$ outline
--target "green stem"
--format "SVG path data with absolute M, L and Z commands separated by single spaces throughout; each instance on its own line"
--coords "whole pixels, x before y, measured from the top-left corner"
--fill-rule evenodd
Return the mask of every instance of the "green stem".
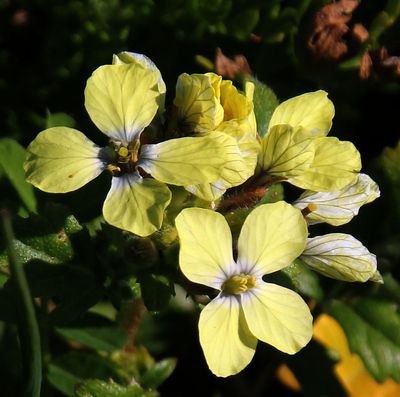
M 6 209 L 0 209 L 1 224 L 5 241 L 7 248 L 8 257 L 15 296 L 18 316 L 18 327 L 21 347 L 23 358 L 23 366 L 25 382 L 22 397 L 40 397 L 42 374 L 41 349 L 39 329 L 36 317 L 34 306 L 25 274 L 15 250 L 13 242 L 14 238 L 10 215 Z

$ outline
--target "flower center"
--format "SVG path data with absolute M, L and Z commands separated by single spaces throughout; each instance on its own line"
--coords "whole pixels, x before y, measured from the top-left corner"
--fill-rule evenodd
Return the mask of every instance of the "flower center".
M 138 139 L 128 144 L 121 142 L 113 142 L 114 160 L 106 168 L 115 176 L 121 176 L 125 174 L 134 172 L 139 155 L 140 141 Z
M 231 277 L 222 284 L 222 290 L 225 294 L 230 295 L 237 295 L 252 288 L 256 285 L 256 277 L 248 275 L 243 274 L 239 274 Z

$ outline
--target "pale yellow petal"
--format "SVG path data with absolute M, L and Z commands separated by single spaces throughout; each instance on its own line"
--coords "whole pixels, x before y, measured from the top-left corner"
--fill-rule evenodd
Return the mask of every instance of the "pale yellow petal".
M 27 148 L 27 158 L 24 164 L 27 181 L 36 187 L 44 191 L 52 193 L 63 193 L 73 191 L 81 187 L 99 175 L 106 167 L 105 158 L 103 158 L 101 148 L 97 146 L 79 131 L 71 128 L 63 127 L 55 127 L 42 131 Z
M 303 262 L 316 271 L 328 277 L 345 281 L 354 281 L 365 282 L 375 275 L 377 267 L 376 255 L 370 253 L 365 246 L 351 235 L 339 233 L 333 233 L 308 239 L 307 245 L 305 250 L 301 256 Z
M 253 175 L 255 170 L 257 155 L 255 150 L 251 153 L 251 148 L 255 149 L 257 146 L 255 139 L 252 147 L 250 140 L 247 144 L 243 142 L 241 148 L 235 137 L 230 134 L 227 137 L 223 136 L 223 132 L 214 131 L 206 135 L 211 139 L 215 139 L 218 143 L 223 140 L 232 145 L 237 144 L 237 152 L 240 156 L 240 160 L 236 155 L 233 161 L 227 161 L 222 165 L 220 177 L 215 181 L 207 184 L 189 185 L 185 187 L 188 191 L 206 201 L 214 201 L 223 195 L 228 188 L 240 185 Z M 246 154 L 240 149 L 250 149 Z
M 224 121 L 234 120 L 243 121 L 248 121 L 252 120 L 253 110 L 253 104 L 252 100 L 245 95 L 239 92 L 230 80 L 223 80 L 221 83 L 221 104 L 224 110 Z M 257 132 L 254 130 L 250 131 L 251 126 L 251 122 L 250 122 L 247 129 L 242 131 L 245 133 L 252 132 Z
M 163 216 L 165 209 L 169 204 L 171 199 L 171 193 L 166 185 L 150 178 L 142 178 L 137 172 L 119 177 L 112 177 L 112 185 L 104 203 L 103 210 L 104 219 L 110 224 L 121 229 L 129 231 L 140 236 L 147 236 L 160 229 L 163 220 Z
M 237 261 L 242 273 L 255 275 L 259 277 L 263 275 L 277 271 L 291 264 L 303 251 L 306 245 L 307 233 L 307 225 L 300 211 L 283 201 L 275 203 L 262 205 L 254 209 L 247 217 L 243 225 L 238 241 L 238 259 Z
M 381 195 L 378 186 L 367 174 L 359 174 L 354 183 L 350 184 L 339 190 L 331 192 L 322 192 L 306 191 L 292 204 L 301 210 L 309 206 L 313 209 L 306 217 L 307 223 L 311 225 L 325 222 L 335 226 L 342 225 L 349 222 L 352 218 L 358 214 L 360 207 L 374 200 Z
M 285 178 L 290 178 L 301 175 L 309 169 L 314 159 L 314 140 L 312 136 L 300 128 L 293 128 L 288 125 L 277 125 L 270 129 L 269 133 L 262 140 L 261 152 L 258 161 L 258 163 L 262 170 L 269 174 Z
M 224 179 L 221 179 L 214 182 L 205 184 L 191 185 L 185 186 L 186 190 L 196 196 L 205 201 L 214 201 L 221 197 L 226 191 L 228 187 Z
M 384 280 L 381 273 L 377 270 L 376 271 L 370 278 L 369 281 L 371 281 L 380 284 L 384 284 Z
M 309 342 L 312 336 L 312 317 L 309 309 L 307 305 L 299 295 L 293 291 L 274 284 L 266 283 L 259 281 L 256 286 L 241 294 L 242 306 L 247 323 L 251 333 L 260 340 L 269 344 L 281 351 L 290 354 L 295 354 Z
M 176 96 L 174 100 L 174 104 L 178 109 L 178 114 L 179 126 L 186 132 L 198 132 L 200 133 L 212 131 L 223 121 L 224 113 L 219 98 L 219 85 L 222 78 L 213 74 L 195 74 L 189 75 L 185 73 L 179 76 L 176 87 Z
M 161 73 L 152 60 L 145 55 L 138 53 L 124 51 L 113 55 L 113 64 L 124 64 L 137 63 L 145 68 L 149 69 L 157 75 L 158 87 L 160 94 L 158 101 L 159 106 L 158 111 L 161 115 L 165 109 L 164 102 L 165 104 L 166 85 L 162 78 Z
M 237 297 L 230 297 L 219 295 L 202 310 L 199 321 L 199 332 L 200 342 L 208 365 L 211 371 L 216 375 L 221 377 L 225 377 L 236 374 L 249 364 L 255 352 L 257 340 L 251 333 L 248 328 Z
M 250 127 L 246 120 L 231 120 L 223 122 L 219 125 L 216 131 L 222 132 L 234 138 L 236 141 L 243 157 L 248 165 L 248 167 L 251 173 L 253 172 L 256 164 L 258 155 L 260 152 L 260 144 L 257 138 L 256 128 Z
M 305 189 L 316 191 L 332 191 L 339 190 L 355 181 L 361 168 L 361 163 L 360 154 L 353 144 L 347 141 L 341 141 L 334 137 L 323 137 L 314 140 L 315 150 L 315 157 L 310 167 L 302 173 L 289 178 L 289 182 L 298 187 Z
M 334 114 L 334 104 L 329 100 L 325 91 L 319 90 L 318 91 L 306 93 L 287 100 L 281 103 L 275 110 L 271 118 L 269 126 L 270 129 L 276 125 L 285 124 L 295 127 L 302 127 L 305 131 L 310 132 L 315 136 L 326 136 L 331 128 Z
M 129 64 L 107 65 L 97 68 L 87 82 L 85 90 L 85 106 L 94 124 L 105 134 L 111 138 L 126 142 L 130 142 L 138 138 L 143 129 L 149 125 L 157 111 L 160 93 L 158 88 L 159 80 L 158 73 L 137 63 Z
M 206 285 L 216 289 L 221 289 L 223 282 L 233 274 L 236 268 L 232 252 L 232 236 L 228 225 L 223 215 L 210 210 L 195 208 L 188 208 L 181 211 L 175 221 L 180 240 L 180 251 L 179 258 L 180 268 L 187 278 L 194 282 Z
M 214 182 L 220 179 L 224 169 L 240 170 L 244 168 L 244 162 L 235 140 L 224 133 L 219 133 L 212 136 L 196 137 L 187 137 L 169 140 L 158 144 L 150 145 L 143 145 L 139 160 L 139 166 L 156 179 L 166 183 L 182 186 L 194 184 L 198 184 Z
M 218 101 L 222 100 L 221 99 L 221 90 L 222 76 L 216 74 L 212 72 L 209 72 L 204 74 L 209 80 L 212 87 L 213 87 L 215 96 Z M 204 76 L 200 74 L 196 75 L 199 76 Z

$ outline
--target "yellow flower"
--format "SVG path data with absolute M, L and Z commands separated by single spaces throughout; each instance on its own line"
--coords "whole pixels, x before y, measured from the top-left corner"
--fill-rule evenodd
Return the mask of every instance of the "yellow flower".
M 181 246 L 179 259 L 181 269 L 187 278 L 196 283 L 200 283 L 220 291 L 218 295 L 200 313 L 199 328 L 200 342 L 209 368 L 215 375 L 224 377 L 238 373 L 250 362 L 254 354 L 258 339 L 269 344 L 286 353 L 294 354 L 308 343 L 312 334 L 312 317 L 307 305 L 297 293 L 277 285 L 264 282 L 262 277 L 288 266 L 304 250 L 307 234 L 307 227 L 300 211 L 282 201 L 277 203 L 259 206 L 249 214 L 243 225 L 238 241 L 238 258 L 234 260 L 232 250 L 232 238 L 229 226 L 221 214 L 208 210 L 196 208 L 185 209 L 175 218 Z
M 248 83 L 246 89 L 247 95 L 240 93 L 230 80 L 222 80 L 222 77 L 212 73 L 187 75 L 186 73 L 179 76 L 176 88 L 176 96 L 173 103 L 177 108 L 177 120 L 178 128 L 186 134 L 217 136 L 216 133 L 224 133 L 234 138 L 244 160 L 244 166 L 240 169 L 233 163 L 227 165 L 220 179 L 216 183 L 199 185 L 191 185 L 187 187 L 189 191 L 209 201 L 214 200 L 221 196 L 228 188 L 239 185 L 253 175 L 257 160 L 259 145 L 257 138 L 256 125 L 252 99 L 252 83 Z
M 327 97 L 327 92 L 321 90 L 301 95 L 290 99 L 280 104 L 274 112 L 270 121 L 268 132 L 262 141 L 261 151 L 258 160 L 258 166 L 264 173 L 281 179 L 301 188 L 320 192 L 340 190 L 345 186 L 354 182 L 361 167 L 360 154 L 351 142 L 341 141 L 334 137 L 326 137 L 333 122 L 334 109 L 333 104 Z
M 156 144 L 141 145 L 141 133 L 151 123 L 163 101 L 165 86 L 162 81 L 160 72 L 150 60 L 142 55 L 130 53 L 132 62 L 128 64 L 105 65 L 98 68 L 89 79 L 85 91 L 85 107 L 95 125 L 110 138 L 110 148 L 100 148 L 79 131 L 65 127 L 54 127 L 41 132 L 27 149 L 28 155 L 24 166 L 28 181 L 43 191 L 55 193 L 69 192 L 78 189 L 99 175 L 103 170 L 108 169 L 113 175 L 110 190 L 103 205 L 103 214 L 106 221 L 115 226 L 142 236 L 148 235 L 159 229 L 162 223 L 164 211 L 171 199 L 171 193 L 166 183 L 182 186 L 194 183 L 210 183 L 218 179 L 226 162 L 241 163 L 242 159 L 235 147 L 235 139 L 222 134 L 214 139 L 206 137 L 189 137 L 174 139 Z
M 335 365 L 334 370 L 336 376 L 350 397 L 400 397 L 400 384 L 391 379 L 387 379 L 384 383 L 378 383 L 369 373 L 358 355 L 351 352 L 349 346 L 347 338 L 340 324 L 332 317 L 326 314 L 321 314 L 314 323 L 313 338 L 327 348 L 335 352 L 339 357 L 339 362 Z M 301 387 L 291 370 L 285 365 L 281 365 L 278 369 L 277 376 L 288 387 L 296 391 L 300 391 Z
M 339 363 L 335 365 L 335 372 L 337 377 L 351 397 L 396 397 L 400 396 L 400 385 L 391 379 L 387 379 L 384 383 L 381 384 L 374 380 L 365 367 L 361 359 L 357 354 L 351 353 L 345 333 L 339 323 L 333 318 L 325 314 L 321 314 L 315 322 L 314 331 L 314 337 L 318 342 L 332 350 L 336 351 L 340 357 Z

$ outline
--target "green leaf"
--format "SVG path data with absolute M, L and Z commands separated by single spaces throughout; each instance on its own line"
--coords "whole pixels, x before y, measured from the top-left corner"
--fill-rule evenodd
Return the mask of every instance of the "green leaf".
M 21 349 L 21 354 L 23 373 L 23 379 L 24 387 L 23 396 L 30 397 L 39 397 L 41 392 L 42 376 L 42 362 L 41 337 L 34 304 L 24 268 L 18 259 L 17 255 L 13 246 L 14 235 L 11 221 L 11 217 L 7 210 L 3 209 L 0 212 L 1 229 L 5 241 L 10 265 L 11 283 L 11 293 L 13 296 L 13 303 L 16 308 L 18 332 Z
M 384 295 L 383 296 L 385 297 L 395 301 L 398 304 L 400 304 L 400 283 L 389 273 L 385 274 L 383 277 L 384 284 L 381 285 L 378 291 L 378 296 Z
M 25 264 L 32 260 L 39 260 L 46 263 L 53 264 L 58 264 L 63 262 L 60 259 L 54 256 L 49 255 L 42 251 L 34 248 L 31 246 L 27 245 L 22 242 L 18 240 L 14 240 L 13 245 L 19 259 L 21 263 Z M 0 254 L 0 266 L 8 266 L 8 262 L 4 254 Z
M 8 280 L 10 276 L 6 273 L 0 272 L 0 287 L 3 287 L 4 285 Z
M 73 128 L 75 125 L 75 121 L 72 117 L 65 113 L 60 112 L 56 113 L 52 113 L 48 112 L 46 119 L 46 129 L 54 127 L 62 126 L 67 127 Z
M 250 9 L 250 8 L 244 11 L 237 14 L 231 18 L 228 22 L 228 28 L 231 33 L 232 34 L 239 39 L 246 39 L 253 31 L 257 25 L 259 21 L 260 15 L 259 10 L 254 8 Z
M 113 379 L 118 382 L 123 382 L 118 372 L 118 367 L 112 362 L 106 358 L 93 353 L 77 352 L 71 352 L 56 358 L 48 365 L 47 379 L 52 386 L 66 395 L 72 397 L 76 396 L 74 392 L 77 385 L 86 379 L 97 378 L 104 380 Z
M 58 390 L 67 396 L 74 397 L 74 392 L 75 386 L 82 380 L 70 372 L 56 365 L 50 364 L 48 367 L 47 379 L 50 384 Z
M 173 285 L 165 276 L 153 274 L 149 274 L 142 277 L 138 280 L 141 286 L 142 295 L 145 305 L 149 311 L 159 311 L 165 308 L 168 304 L 171 297 L 174 293 L 174 289 Z
M 82 230 L 82 227 L 73 215 L 66 216 L 61 219 L 52 219 L 52 217 L 41 217 L 37 215 L 33 215 L 26 219 L 16 219 L 15 225 L 16 233 L 20 240 L 14 240 L 14 248 L 21 263 L 25 264 L 32 260 L 38 260 L 50 264 L 59 264 L 64 263 L 72 259 L 74 255 L 74 251 L 71 243 L 70 236 Z M 0 248 L 0 268 L 9 266 L 5 250 Z
M 80 266 L 72 265 L 62 265 L 54 266 L 37 262 L 31 262 L 24 266 L 33 297 L 47 297 L 56 298 L 56 306 L 50 315 L 50 319 L 54 325 L 62 326 L 69 323 L 82 315 L 90 308 L 100 301 L 104 293 L 104 287 L 97 279 L 94 273 L 87 269 Z
M 57 333 L 61 335 L 65 338 L 79 343 L 84 346 L 100 351 L 111 352 L 122 349 L 127 342 L 128 336 L 126 331 L 112 321 L 108 320 L 101 316 L 92 314 L 88 314 L 76 324 L 72 326 L 60 328 L 56 328 Z
M 154 397 L 158 395 L 158 393 L 154 391 L 144 391 L 139 385 L 135 385 L 124 387 L 117 384 L 113 382 L 106 382 L 98 380 L 92 379 L 80 384 L 76 391 L 76 397 Z
M 281 270 L 281 271 L 266 275 L 262 278 L 267 282 L 272 282 L 287 288 L 295 290 L 301 294 L 319 301 L 323 300 L 324 293 L 320 283 L 320 279 L 318 275 L 304 265 L 300 259 L 296 259 L 291 265 Z
M 320 280 L 318 275 L 314 272 L 308 268 L 303 263 L 300 259 L 296 259 L 291 265 L 283 269 L 282 272 L 290 278 L 292 283 L 295 290 L 304 295 L 319 301 L 323 300 L 324 293 L 322 288 L 320 284 Z
M 389 147 L 385 147 L 380 158 L 382 165 L 386 175 L 391 181 L 395 185 L 400 188 L 400 142 L 398 142 L 397 146 L 394 148 Z
M 141 376 L 140 381 L 141 385 L 145 388 L 149 388 L 154 389 L 158 388 L 173 372 L 176 366 L 177 360 L 173 358 L 168 358 L 155 363 L 155 365 L 149 369 Z
M 33 186 L 25 181 L 25 173 L 23 169 L 23 165 L 26 155 L 25 149 L 15 140 L 7 138 L 2 138 L 0 141 L 0 166 L 11 183 L 16 190 L 22 202 L 28 211 L 32 212 L 36 212 L 37 209 L 37 205 L 35 196 Z
M 254 106 L 254 110 L 257 123 L 258 134 L 263 137 L 267 133 L 270 120 L 275 109 L 278 106 L 279 102 L 274 92 L 266 85 L 254 77 L 250 77 L 250 81 L 254 83 L 255 87 L 253 100 Z
M 338 301 L 332 301 L 328 307 L 328 312 L 340 322 L 347 336 L 352 351 L 356 353 L 361 357 L 369 372 L 374 376 L 377 381 L 382 382 L 389 377 L 393 378 L 396 382 L 400 382 L 400 333 L 398 332 L 400 328 L 400 317 L 397 309 L 397 305 L 387 301 L 372 299 L 365 299 L 358 302 L 352 307 Z

